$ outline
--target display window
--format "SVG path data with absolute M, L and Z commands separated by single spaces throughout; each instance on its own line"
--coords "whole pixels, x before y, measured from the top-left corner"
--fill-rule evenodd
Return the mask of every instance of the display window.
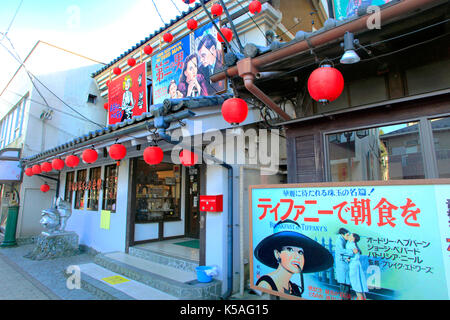
M 108 210 L 112 212 L 116 211 L 117 192 L 118 170 L 117 165 L 115 164 L 113 165 L 105 166 L 104 181 L 103 199 L 102 206 L 102 210 Z
M 77 171 L 77 181 L 75 184 L 75 203 L 74 208 L 77 209 L 84 209 L 85 199 L 85 187 L 87 175 L 87 171 L 88 170 L 85 169 Z
M 135 223 L 142 223 L 166 221 L 181 220 L 181 169 L 179 165 L 168 164 L 164 163 L 158 165 L 148 166 L 141 157 L 137 162 L 135 174 L 136 174 L 135 200 L 136 216 Z
M 99 185 L 98 181 L 101 180 L 101 167 L 97 167 L 95 168 L 91 168 L 89 171 L 89 179 L 87 187 L 88 188 L 87 209 L 88 210 L 98 211 L 99 205 L 99 198 L 100 190 L 99 186 L 101 186 L 101 182 Z

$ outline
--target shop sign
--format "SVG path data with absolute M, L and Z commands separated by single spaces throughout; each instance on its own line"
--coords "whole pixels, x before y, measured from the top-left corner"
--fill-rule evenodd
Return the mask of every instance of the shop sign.
M 211 22 L 202 27 L 198 28 L 185 37 L 164 49 L 152 57 L 153 104 L 163 103 L 164 99 L 173 99 L 200 96 L 210 96 L 221 93 L 225 91 L 226 81 L 221 81 L 214 83 L 210 81 L 210 76 L 215 73 L 222 70 L 223 64 L 223 49 L 221 43 L 217 41 L 217 32 Z
M 102 179 L 98 179 L 96 180 L 82 181 L 74 182 L 70 182 L 69 187 L 72 191 L 77 191 L 94 190 L 98 190 L 102 189 Z
M 20 154 L 21 150 L 14 148 L 7 148 L 0 150 L 0 183 L 5 184 L 19 182 L 22 180 L 22 168 L 19 161 L 20 159 Z
M 127 72 L 113 79 L 109 85 L 108 90 L 108 123 L 111 125 L 131 118 L 142 114 L 147 111 L 147 86 L 146 63 L 142 63 L 137 65 Z
M 380 182 L 338 183 L 325 183 L 294 185 L 250 186 L 250 260 L 251 288 L 285 297 L 327 300 L 335 300 L 363 298 L 377 300 L 450 299 L 450 179 L 414 180 Z
M 363 5 L 366 6 L 381 6 L 393 0 L 333 0 L 333 7 L 334 11 L 335 19 L 342 20 L 354 15 L 357 15 L 358 8 Z

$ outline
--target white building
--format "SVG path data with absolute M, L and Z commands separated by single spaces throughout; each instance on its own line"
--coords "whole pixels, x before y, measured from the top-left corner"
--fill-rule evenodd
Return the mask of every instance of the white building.
M 21 156 L 26 157 L 46 150 L 89 131 L 103 127 L 105 123 L 105 111 L 103 107 L 104 101 L 89 73 L 99 68 L 101 64 L 95 61 L 42 41 L 38 41 L 17 70 L 0 94 L 0 100 L 2 116 L 1 123 L 0 149 L 15 148 L 21 149 Z M 20 205 L 16 236 L 20 239 L 28 239 L 40 233 L 41 229 L 39 222 L 42 209 L 50 207 L 52 203 L 57 181 L 38 176 L 29 177 L 23 174 L 23 181 L 14 185 L 20 196 Z M 2 185 L 2 197 L 1 201 L 2 225 L 3 230 L 8 206 L 11 199 L 15 197 L 10 185 Z M 39 190 L 44 181 L 50 185 L 52 191 L 44 194 Z M 54 173 L 52 178 L 58 178 Z

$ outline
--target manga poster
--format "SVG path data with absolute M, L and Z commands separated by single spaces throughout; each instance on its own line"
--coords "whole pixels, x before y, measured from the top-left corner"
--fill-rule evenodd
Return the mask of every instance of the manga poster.
M 216 36 L 217 32 L 212 23 L 209 23 L 197 29 L 152 57 L 152 73 L 153 95 L 153 103 L 156 104 L 162 103 L 165 99 L 172 99 L 201 96 L 211 96 L 225 91 L 226 82 L 222 81 L 215 83 L 210 80 L 210 76 L 223 69 L 223 53 L 222 44 L 218 41 Z
M 111 125 L 131 118 L 140 115 L 145 112 L 147 112 L 147 96 L 146 73 L 146 63 L 142 63 L 137 65 L 127 72 L 117 77 L 113 80 L 111 82 L 108 89 L 108 103 L 109 107 L 108 114 L 108 123 Z
M 357 14 L 357 11 L 360 6 L 368 6 L 372 5 L 381 6 L 394 0 L 333 0 L 333 4 L 335 19 L 342 20 Z
M 250 280 L 252 289 L 292 299 L 347 300 L 446 300 L 450 298 L 450 179 L 391 181 L 387 182 L 325 183 L 294 185 L 250 186 Z

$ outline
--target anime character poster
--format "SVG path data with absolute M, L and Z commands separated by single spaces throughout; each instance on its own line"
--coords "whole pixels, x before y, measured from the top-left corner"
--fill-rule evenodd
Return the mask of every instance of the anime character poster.
M 393 0 L 333 0 L 333 4 L 335 19 L 342 20 L 357 14 L 358 9 L 361 5 L 368 6 L 372 5 L 381 6 L 392 1 Z
M 222 81 L 215 83 L 210 80 L 211 75 L 221 70 L 223 66 L 223 52 L 221 43 L 217 41 L 217 32 L 212 24 L 211 22 L 197 29 L 152 57 L 152 68 L 153 100 L 155 104 L 161 103 L 166 99 L 172 99 L 202 96 L 209 96 L 220 93 L 226 90 L 226 82 Z
M 112 80 L 109 86 L 108 102 L 109 106 L 108 115 L 108 124 L 114 124 L 123 121 L 142 114 L 142 113 L 147 112 L 147 96 L 146 73 L 146 63 L 141 63 L 125 73 Z
M 250 260 L 251 288 L 283 297 L 328 300 L 373 300 L 450 299 L 449 267 L 450 259 L 450 226 L 448 220 L 450 209 L 450 179 L 440 179 L 435 185 L 425 184 L 417 180 L 406 183 L 365 182 L 353 185 L 341 183 L 316 184 L 297 186 L 290 185 L 252 186 L 250 190 Z

